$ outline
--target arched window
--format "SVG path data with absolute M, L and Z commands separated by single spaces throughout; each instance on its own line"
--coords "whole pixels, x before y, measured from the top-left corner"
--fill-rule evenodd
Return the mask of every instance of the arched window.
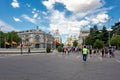
M 38 42 L 39 42 L 40 38 L 40 36 L 38 35 L 35 36 L 35 41 Z

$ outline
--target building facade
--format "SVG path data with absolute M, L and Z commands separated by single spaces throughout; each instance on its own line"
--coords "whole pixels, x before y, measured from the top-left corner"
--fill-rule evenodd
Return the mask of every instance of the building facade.
M 54 41 L 57 41 L 58 43 L 62 43 L 62 40 L 58 29 L 56 30 L 55 31 L 53 35 L 54 37 Z
M 25 47 L 30 46 L 33 48 L 46 48 L 48 46 L 52 45 L 51 42 L 53 42 L 54 38 L 49 32 L 48 34 L 44 32 L 41 30 L 37 30 L 39 29 L 35 30 L 30 30 L 22 31 L 18 32 L 19 37 L 21 37 L 22 41 L 21 40 L 22 43 Z
M 86 41 L 84 41 L 87 36 L 89 35 L 90 31 L 88 30 L 83 30 L 81 31 L 80 31 L 78 39 L 78 42 L 81 46 L 83 42 L 84 45 L 85 43 L 84 42 Z
M 66 45 L 64 46 L 71 46 L 72 47 L 73 46 L 73 42 L 76 40 L 77 42 L 78 40 L 75 36 L 74 38 L 71 34 L 71 36 L 68 36 L 67 39 L 64 44 Z

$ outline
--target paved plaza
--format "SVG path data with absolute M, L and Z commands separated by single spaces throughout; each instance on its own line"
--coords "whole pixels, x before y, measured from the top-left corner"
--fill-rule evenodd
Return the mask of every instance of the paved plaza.
M 73 53 L 70 53 L 70 55 L 62 55 L 62 53 L 36 53 L 26 54 L 20 55 L 20 54 L 12 56 L 10 55 L 5 56 L 1 55 L 0 56 L 0 80 L 120 80 L 120 56 L 119 52 L 116 52 L 116 57 L 114 58 L 108 58 L 110 57 L 105 58 L 101 58 L 101 56 L 99 55 L 93 56 L 88 58 L 87 62 L 83 62 L 82 59 L 82 55 Z

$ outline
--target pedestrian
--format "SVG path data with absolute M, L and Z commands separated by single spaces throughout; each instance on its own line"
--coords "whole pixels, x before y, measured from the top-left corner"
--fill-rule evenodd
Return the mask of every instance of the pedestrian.
M 104 48 L 102 48 L 101 53 L 102 53 L 102 57 L 104 57 Z
M 66 47 L 64 47 L 64 54 L 66 54 Z
M 96 52 L 97 52 L 95 48 L 93 52 L 94 54 L 94 56 L 96 56 Z
M 105 57 L 107 57 L 108 53 L 108 48 L 106 46 L 105 51 Z
M 83 61 L 86 61 L 87 59 L 88 50 L 85 45 L 83 49 L 82 49 Z
M 114 55 L 112 47 L 110 47 L 109 50 L 109 54 L 110 58 L 113 57 L 114 57 Z
M 89 49 L 89 52 L 91 58 L 92 56 L 92 49 Z
M 31 53 L 30 47 L 28 47 L 28 54 Z
M 112 48 L 111 51 L 112 51 L 111 56 L 114 57 L 115 57 L 114 52 L 114 48 Z

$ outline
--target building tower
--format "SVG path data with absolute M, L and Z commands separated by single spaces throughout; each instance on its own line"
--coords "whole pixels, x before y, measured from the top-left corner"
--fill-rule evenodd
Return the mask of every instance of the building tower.
M 53 34 L 55 41 L 56 41 L 60 43 L 62 42 L 62 41 L 61 37 L 59 33 L 59 29 L 56 29 L 54 35 Z

